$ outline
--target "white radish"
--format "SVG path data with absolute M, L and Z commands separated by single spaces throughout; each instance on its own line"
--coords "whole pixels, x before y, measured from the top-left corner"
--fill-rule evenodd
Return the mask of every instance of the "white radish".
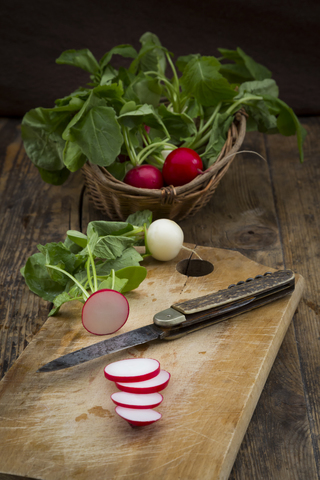
M 104 370 L 104 374 L 107 379 L 112 381 L 119 382 L 138 382 L 147 380 L 152 378 L 158 375 L 160 371 L 160 364 L 157 360 L 146 358 L 131 358 L 129 359 L 121 360 L 107 365 Z
M 145 426 L 155 422 L 163 416 L 159 413 L 151 409 L 134 409 L 118 406 L 114 409 L 118 415 L 129 422 L 132 426 Z
M 167 261 L 171 260 L 177 256 L 183 246 L 184 236 L 183 231 L 179 225 L 173 221 L 168 219 L 158 219 L 151 223 L 147 231 L 147 246 L 152 256 L 156 259 L 162 261 Z
M 175 149 L 173 146 L 165 146 L 165 147 L 161 152 L 162 157 L 163 157 L 165 161 L 166 159 L 171 152 Z
M 138 382 L 116 382 L 116 386 L 117 386 L 119 390 L 131 393 L 144 394 L 153 393 L 158 392 L 166 388 L 169 382 L 170 378 L 170 373 L 164 370 L 160 370 L 160 373 L 155 377 L 149 380 Z
M 106 335 L 114 333 L 122 327 L 126 322 L 129 315 L 129 305 L 127 299 L 120 293 L 114 290 L 106 289 L 95 291 L 86 301 L 82 310 L 82 324 L 87 331 L 96 335 Z
M 164 397 L 160 393 L 142 394 L 137 394 L 120 391 L 112 394 L 111 397 L 112 400 L 116 405 L 128 408 L 139 409 L 149 409 L 157 407 L 162 401 Z

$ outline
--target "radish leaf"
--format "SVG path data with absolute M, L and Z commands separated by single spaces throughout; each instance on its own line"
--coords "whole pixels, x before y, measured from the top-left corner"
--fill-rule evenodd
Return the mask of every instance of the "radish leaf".
M 206 106 L 217 105 L 219 102 L 232 100 L 236 96 L 236 92 L 224 77 L 219 72 L 220 66 L 220 62 L 213 57 L 201 57 L 199 58 L 195 58 L 185 67 L 181 81 L 183 87 L 186 94 L 194 96 L 202 105 Z
M 71 49 L 63 52 L 56 61 L 57 64 L 65 64 L 75 66 L 80 68 L 90 73 L 95 74 L 99 71 L 99 65 L 97 61 L 93 55 L 90 50 L 86 49 L 78 50 Z
M 70 133 L 80 147 L 84 155 L 94 164 L 102 166 L 107 166 L 111 164 L 120 153 L 123 140 L 119 124 L 117 122 L 114 110 L 110 107 L 99 106 L 94 107 L 73 126 L 70 129 Z

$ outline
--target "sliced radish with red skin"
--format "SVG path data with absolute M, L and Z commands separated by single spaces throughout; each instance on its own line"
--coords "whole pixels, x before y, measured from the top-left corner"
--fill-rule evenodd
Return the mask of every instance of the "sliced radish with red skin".
M 138 382 L 132 382 L 128 383 L 116 382 L 116 386 L 120 389 L 119 390 L 131 393 L 142 393 L 144 394 L 158 392 L 166 388 L 169 382 L 170 378 L 170 373 L 162 369 L 159 374 L 155 377 L 149 380 Z
M 97 335 L 106 335 L 111 334 L 119 330 L 126 322 L 129 315 L 129 304 L 125 296 L 115 290 L 107 289 L 102 289 L 90 295 L 90 296 L 86 301 L 82 309 L 82 323 L 85 329 L 90 333 Z
M 111 399 L 116 405 L 128 408 L 135 409 L 149 409 L 157 407 L 163 400 L 163 396 L 159 393 L 141 394 L 142 393 L 137 394 L 120 391 L 121 392 L 116 392 L 111 395 Z
M 153 423 L 159 420 L 163 416 L 157 411 L 150 409 L 134 409 L 118 406 L 114 409 L 118 415 L 129 422 L 132 426 L 145 426 Z
M 146 358 L 131 358 L 129 359 L 121 360 L 107 365 L 104 370 L 105 377 L 109 380 L 117 382 L 138 382 L 147 380 L 151 379 L 159 374 L 160 370 L 160 364 L 157 360 Z

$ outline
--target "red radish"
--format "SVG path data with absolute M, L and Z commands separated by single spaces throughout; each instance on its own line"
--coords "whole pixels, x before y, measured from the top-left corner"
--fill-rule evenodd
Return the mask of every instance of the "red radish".
M 134 409 L 117 406 L 115 409 L 116 413 L 123 418 L 128 421 L 131 425 L 136 426 L 145 426 L 155 422 L 155 421 L 159 420 L 162 416 L 161 414 L 151 409 Z
M 82 324 L 87 331 L 96 335 L 106 335 L 114 333 L 124 325 L 129 315 L 129 304 L 125 296 L 115 290 L 103 289 L 95 292 L 87 299 L 82 309 Z
M 109 380 L 117 382 L 138 382 L 148 380 L 158 375 L 160 371 L 160 364 L 157 360 L 145 358 L 131 358 L 129 359 L 121 360 L 107 365 L 104 370 L 105 377 Z
M 160 373 L 155 377 L 146 381 L 125 383 L 120 382 L 116 382 L 116 386 L 122 391 L 131 393 L 135 393 L 139 394 L 140 393 L 145 394 L 158 392 L 166 388 L 169 382 L 170 378 L 170 373 L 164 370 L 160 370 Z
M 160 393 L 142 394 L 137 394 L 120 391 L 121 392 L 116 392 L 111 395 L 111 399 L 116 405 L 128 408 L 137 409 L 149 409 L 157 407 L 162 401 L 164 397 Z
M 187 148 L 177 148 L 168 155 L 163 166 L 162 173 L 164 180 L 167 185 L 179 186 L 187 184 L 202 172 L 203 166 L 201 158 L 194 150 Z
M 160 170 L 155 167 L 151 165 L 143 165 L 132 168 L 128 171 L 124 179 L 124 183 L 139 188 L 155 189 L 159 189 L 163 187 L 163 179 Z
M 150 132 L 150 127 L 146 125 L 144 125 L 144 128 L 147 134 L 151 133 Z

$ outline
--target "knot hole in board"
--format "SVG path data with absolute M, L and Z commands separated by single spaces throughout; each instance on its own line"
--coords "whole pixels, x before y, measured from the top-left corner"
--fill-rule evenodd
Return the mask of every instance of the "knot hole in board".
M 205 260 L 195 259 L 184 259 L 177 264 L 176 268 L 178 272 L 184 275 L 194 277 L 198 277 L 205 276 L 211 273 L 214 269 L 213 264 Z

